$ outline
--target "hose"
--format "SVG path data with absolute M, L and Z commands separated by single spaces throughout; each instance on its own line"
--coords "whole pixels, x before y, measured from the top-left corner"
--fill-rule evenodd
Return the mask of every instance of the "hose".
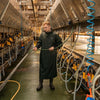
M 93 97 L 95 100 L 95 85 L 98 78 L 100 78 L 100 74 L 97 76 L 96 76 L 94 80 L 92 86 L 93 84 L 92 89 Z M 100 86 L 99 87 L 100 89 Z M 98 88 L 97 87 L 97 89 L 98 89 Z
M 95 9 L 93 8 L 95 5 L 95 1 L 89 0 L 87 1 L 90 3 L 92 3 L 92 5 L 88 7 L 87 8 L 93 12 L 88 13 L 88 16 L 91 17 L 91 18 L 86 21 L 90 24 L 89 26 L 88 24 L 87 29 L 91 30 L 87 32 L 87 35 L 90 36 L 88 40 L 87 38 L 88 43 L 87 48 L 88 48 L 87 51 L 87 59 L 88 57 L 87 63 L 89 64 L 87 68 L 88 82 L 87 81 L 88 85 L 90 94 L 88 98 L 88 94 L 86 98 L 87 100 L 91 95 L 92 97 L 91 86 L 91 78 L 89 72 L 89 68 L 95 64 L 92 62 L 91 61 L 95 59 L 92 57 L 91 56 L 95 53 L 91 52 L 95 49 L 94 48 L 92 45 L 95 43 L 92 41 L 95 37 L 92 33 L 94 32 L 94 27 L 93 29 L 94 24 L 93 19 L 94 21 L 95 17 L 93 14 L 95 13 Z
M 62 73 L 67 75 L 68 74 L 67 71 L 70 60 L 73 56 L 69 55 L 71 56 L 67 56 L 64 60 L 62 65 L 63 67 L 65 63 L 68 58 L 69 60 L 69 61 L 67 65 L 66 70 L 66 71 Z M 62 67 L 58 68 L 60 69 L 60 72 L 59 72 L 61 80 L 65 82 L 66 80 L 63 79 L 61 69 Z
M 75 49 L 75 48 L 78 38 L 80 31 L 80 27 L 81 29 L 80 25 L 79 28 L 78 35 L 74 43 L 73 48 L 71 51 L 71 53 L 67 56 L 66 60 L 70 57 L 71 57 L 72 54 L 74 49 Z M 68 63 L 67 70 L 69 68 L 69 64 Z M 66 69 L 66 73 L 67 75 L 67 71 Z M 66 80 L 66 82 L 67 82 L 67 81 Z
M 93 83 L 94 80 L 100 72 L 100 65 L 99 68 L 98 68 L 92 81 Z
M 81 86 L 82 80 L 84 78 L 81 78 L 80 83 L 77 89 L 76 88 L 74 90 L 76 91 L 73 92 L 69 90 L 68 85 L 67 85 L 69 81 L 73 79 L 75 77 L 74 74 L 68 79 L 67 77 L 68 75 L 67 76 L 68 73 L 69 65 L 68 63 L 66 74 L 66 80 L 68 81 L 65 81 L 66 90 L 70 93 L 74 94 L 74 92 L 79 90 Z M 78 70 L 76 74 L 76 79 L 75 84 L 76 84 L 77 84 L 78 72 Z M 79 74 L 83 73 L 85 69 L 84 70 Z M 78 85 L 75 85 L 75 88 L 77 86 Z M 69 59 L 69 61 L 70 61 L 70 60 Z
M 61 79 L 65 82 L 65 85 L 68 92 L 71 93 L 73 91 L 70 91 L 67 87 L 66 83 L 72 79 L 73 78 L 73 74 L 70 78 L 71 79 L 67 79 L 67 73 L 68 75 L 67 71 L 68 73 L 69 64 L 67 64 L 67 67 L 65 80 L 63 79 L 61 75 L 62 75 L 61 71 L 61 67 L 60 70 L 60 75 Z M 65 63 L 66 59 L 69 59 L 67 58 L 71 59 L 72 56 L 69 56 L 72 54 L 77 41 L 78 37 L 77 38 L 75 42 L 72 50 L 70 54 L 68 54 L 70 55 L 66 57 L 64 61 Z M 78 90 L 74 89 L 76 90 L 74 91 L 78 91 L 80 87 L 82 82 L 82 77 L 81 80 L 79 87 L 76 89 Z M 79 31 L 78 36 L 80 32 L 80 28 L 79 26 Z M 82 62 L 80 69 L 81 68 L 83 64 Z M 75 85 L 77 82 L 76 80 Z M 84 59 L 83 60 L 85 60 L 85 56 Z M 79 69 L 77 72 L 78 73 Z M 75 87 L 77 86 L 76 84 Z M 78 78 L 78 74 L 77 75 Z M 71 60 L 69 60 L 69 61 L 70 61 Z M 83 61 L 83 62 L 84 62 L 85 61 Z M 64 64 L 64 63 L 63 62 L 63 64 Z M 77 81 L 77 78 L 76 79 Z M 69 58 L 69 57 L 70 57 L 70 58 Z M 74 93 L 74 92 L 73 92 L 73 93 Z
M 18 84 L 18 88 L 14 95 L 12 96 L 11 100 L 13 100 L 18 93 L 20 89 L 20 87 L 21 87 L 19 82 L 14 80 L 8 80 L 8 82 L 13 82 Z M 0 85 L 2 83 L 4 83 L 4 81 L 0 81 Z
M 78 36 L 77 37 L 74 43 L 73 48 L 70 54 L 66 57 L 69 58 L 72 54 L 75 47 L 78 39 Z M 61 78 L 63 81 L 66 81 L 62 79 L 62 76 L 61 76 L 61 66 L 60 67 L 59 69 L 60 69 L 60 76 L 61 76 Z M 79 25 L 79 31 L 78 31 L 78 35 L 79 35 L 80 32 L 80 25 Z M 62 59 L 61 60 L 62 61 Z M 73 30 L 72 30 L 73 31 Z M 62 58 L 62 57 L 61 57 Z M 61 63 L 61 62 L 60 62 Z M 61 65 L 61 64 L 60 64 Z M 66 73 L 67 73 L 67 72 Z
M 86 54 L 84 56 L 81 64 L 79 65 L 79 67 L 76 72 L 70 77 L 70 79 L 67 79 L 67 74 L 66 74 L 66 81 L 65 81 L 66 88 L 69 93 L 72 93 L 72 91 L 69 91 L 68 86 L 67 86 L 67 82 L 69 82 L 73 77 L 76 77 L 76 81 L 75 81 L 75 88 L 77 87 L 77 77 L 79 76 L 77 75 L 83 65 L 87 54 L 87 51 Z M 74 89 L 73 95 L 74 94 L 74 100 L 75 100 L 76 91 L 80 88 Z M 69 65 L 66 67 L 69 68 Z M 79 86 L 80 87 L 81 84 Z M 68 72 L 68 69 L 67 69 Z M 66 72 L 67 73 L 67 72 Z M 77 77 L 76 76 L 77 76 Z M 81 82 L 80 82 L 81 83 Z
M 64 62 L 67 61 L 65 60 L 69 58 L 70 60 L 69 56 L 70 58 L 72 54 L 75 46 L 78 39 L 78 37 L 80 32 L 80 28 L 79 26 L 79 30 L 77 38 L 75 42 L 74 43 L 73 48 L 71 52 L 67 57 L 68 58 L 65 58 Z M 69 91 L 69 90 L 66 85 L 67 82 L 72 79 L 72 77 L 68 80 L 67 81 L 67 77 L 65 77 L 65 81 L 62 77 L 61 68 L 60 66 L 60 76 L 61 78 L 65 83 L 66 88 L 68 92 L 73 92 L 71 91 Z M 67 75 L 68 70 L 69 66 L 67 66 L 67 68 L 66 75 Z M 78 90 L 79 89 L 81 85 L 82 79 L 81 80 Z M 67 65 L 69 65 L 68 63 Z M 64 63 L 63 62 L 63 64 L 64 64 Z
M 73 26 L 71 32 L 71 33 L 66 40 L 64 40 L 63 44 L 67 42 L 72 35 L 73 31 Z M 60 67 L 61 67 L 62 58 L 63 54 L 61 55 L 61 59 L 59 63 Z M 61 47 L 60 51 L 62 49 Z M 62 44 L 61 43 L 61 45 L 62 45 Z M 65 54 L 65 53 L 64 52 L 64 54 Z
M 95 6 L 95 2 L 90 0 L 87 0 L 91 3 L 93 3 L 93 5 L 88 7 L 89 10 L 92 10 L 92 12 L 87 14 L 89 15 L 88 16 L 93 18 L 87 20 L 87 22 L 91 24 L 92 25 L 88 25 L 87 28 L 87 29 L 91 30 L 87 32 L 87 35 L 91 36 L 90 37 L 90 38 L 86 40 L 90 43 L 87 45 L 88 50 L 87 51 L 87 59 L 88 57 L 87 63 L 89 63 L 90 64 L 87 69 L 88 73 L 89 72 L 89 68 L 93 65 L 95 64 L 90 61 L 94 59 L 95 58 L 89 57 L 94 54 L 94 53 L 91 51 L 95 49 L 91 46 L 95 43 L 91 40 L 95 38 L 96 37 L 92 34 L 90 34 L 94 32 L 94 27 L 93 29 L 94 24 L 93 19 L 94 21 L 95 17 L 93 14 L 95 13 L 95 9 L 91 7 L 94 7 Z
M 99 68 L 97 69 L 97 72 L 95 74 L 94 78 L 93 78 L 93 80 L 92 80 L 92 94 L 93 94 L 93 98 L 95 98 L 95 90 L 97 90 L 97 89 L 100 88 L 100 87 L 99 87 L 95 89 L 95 84 L 98 78 L 100 78 L 100 74 L 99 73 L 100 73 L 100 65 Z M 98 74 L 99 74 L 99 75 Z
M 11 65 L 11 57 L 10 46 L 9 47 L 9 60 L 8 63 L 10 67 Z
M 61 57 L 60 64 L 60 68 L 63 68 L 62 64 L 63 58 L 64 55 L 68 53 L 67 52 L 63 52 Z
M 72 34 L 73 32 L 73 26 L 71 32 L 71 33 L 67 39 L 63 42 L 63 44 L 67 42 Z M 61 66 L 62 58 L 65 53 L 66 55 L 66 52 L 65 52 L 61 55 L 61 59 L 59 63 L 60 64 L 60 68 Z M 61 50 L 61 49 L 60 48 L 60 50 Z
M 95 13 L 95 9 L 91 8 L 95 5 L 95 2 L 90 0 L 87 1 L 94 3 L 93 4 L 93 5 L 88 7 L 88 9 L 93 10 L 93 12 L 89 13 L 88 14 L 89 17 L 93 17 L 90 19 L 86 21 L 92 25 L 89 25 L 86 27 L 92 31 L 88 31 L 87 34 L 91 37 L 88 39 L 89 43 L 87 46 L 87 58 L 88 58 L 87 63 L 91 64 L 87 67 L 87 71 L 89 72 L 89 70 L 90 66 L 95 65 L 91 62 L 90 61 L 94 59 L 92 57 L 88 57 L 92 55 L 94 54 L 90 51 L 94 49 L 93 47 L 90 47 L 94 44 L 93 41 L 90 40 L 95 38 L 94 37 L 91 33 L 90 35 L 90 33 L 94 32 L 94 29 L 90 27 L 93 27 L 94 23 L 94 22 L 91 21 L 94 20 L 95 16 L 94 18 L 94 15 L 91 15 Z M 76 98 L 76 91 L 77 81 L 77 77 L 79 76 L 76 76 L 76 82 L 74 83 L 76 84 L 75 87 L 74 95 L 73 100 L 77 99 Z M 79 73 L 77 73 L 76 71 L 76 75 Z

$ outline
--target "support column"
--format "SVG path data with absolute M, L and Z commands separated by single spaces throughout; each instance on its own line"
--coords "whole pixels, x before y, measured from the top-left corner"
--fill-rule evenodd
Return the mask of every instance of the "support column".
M 95 52 L 95 31 L 91 34 L 94 35 L 94 39 L 92 39 L 92 41 L 94 44 L 92 44 L 92 46 L 94 49 L 92 51 L 94 54 Z
M 75 35 L 76 37 L 75 32 L 72 37 L 72 42 L 76 41 L 75 40 Z
M 66 32 L 64 32 L 64 41 L 66 37 Z

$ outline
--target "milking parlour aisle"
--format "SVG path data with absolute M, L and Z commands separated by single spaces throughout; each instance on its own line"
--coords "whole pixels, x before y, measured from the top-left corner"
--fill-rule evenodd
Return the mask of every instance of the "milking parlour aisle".
M 21 88 L 19 92 L 14 99 L 15 100 L 72 100 L 72 95 L 67 93 L 65 87 L 64 83 L 60 80 L 59 75 L 57 76 L 59 77 L 55 78 L 54 83 L 56 89 L 54 90 L 56 91 L 51 91 L 49 87 L 49 80 L 45 80 L 43 86 L 44 84 L 43 90 L 38 92 L 37 93 L 36 88 L 38 84 L 39 74 L 38 76 L 39 70 L 39 51 L 35 52 L 34 54 L 34 52 L 26 58 L 23 62 L 19 67 L 11 79 L 12 80 L 16 80 L 21 83 Z M 7 84 L 3 90 L 1 91 L 0 96 L 0 100 L 10 100 L 12 96 L 16 91 L 17 89 L 17 85 L 13 83 L 7 83 Z M 76 100 L 84 100 L 84 96 L 82 96 L 78 94 L 77 97 L 79 98 Z M 12 68 L 8 69 L 8 71 L 12 70 L 10 69 Z

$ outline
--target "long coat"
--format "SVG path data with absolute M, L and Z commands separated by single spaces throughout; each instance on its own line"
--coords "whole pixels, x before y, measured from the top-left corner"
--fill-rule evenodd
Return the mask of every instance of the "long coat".
M 42 33 L 39 38 L 39 40 L 36 47 L 39 48 L 41 47 L 40 58 L 40 63 L 39 74 L 39 78 L 42 79 L 48 79 L 56 77 L 57 75 L 56 61 L 57 53 L 57 47 L 59 46 L 60 49 L 62 43 L 61 39 L 58 35 L 53 32 L 48 32 L 50 33 Z M 47 50 L 51 47 L 54 46 L 55 50 L 51 51 Z

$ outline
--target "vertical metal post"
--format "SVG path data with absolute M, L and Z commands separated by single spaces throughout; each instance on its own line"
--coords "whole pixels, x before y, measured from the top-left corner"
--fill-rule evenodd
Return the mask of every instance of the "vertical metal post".
M 10 46 L 9 47 L 9 63 L 10 61 L 9 65 L 11 66 L 11 59 L 12 61 L 11 57 Z
M 52 28 L 52 20 L 51 16 L 52 12 L 52 7 L 50 7 L 50 23 Z M 51 1 L 53 0 L 50 0 L 50 4 L 51 6 L 53 2 Z
M 21 22 L 21 40 L 23 37 L 23 18 L 22 13 L 21 2 L 20 3 L 20 10 Z
M 4 53 L 3 55 L 3 48 L 2 50 L 2 68 L 3 76 L 5 76 L 4 65 L 4 58 L 3 60 L 4 56 L 3 58 Z
M 2 78 L 1 77 L 1 68 L 0 71 L 0 82 Z
M 92 41 L 94 44 L 92 44 L 92 46 L 94 49 L 92 49 L 92 52 L 95 53 L 95 35 L 95 31 L 92 33 L 94 37 L 92 40 Z

